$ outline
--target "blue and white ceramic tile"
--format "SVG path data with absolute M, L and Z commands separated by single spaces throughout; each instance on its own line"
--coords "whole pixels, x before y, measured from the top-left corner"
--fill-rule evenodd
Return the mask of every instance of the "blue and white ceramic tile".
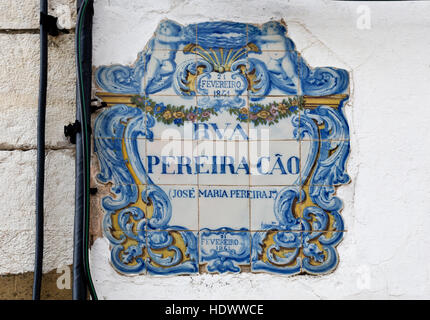
M 303 103 L 299 96 L 287 96 L 266 96 L 262 98 L 263 104 L 259 101 L 254 102 L 250 102 L 249 113 L 249 140 L 266 140 L 270 141 L 279 140 L 298 140 L 298 134 L 299 128 L 294 123 L 299 120 L 300 112 L 303 107 Z M 258 119 L 261 121 L 254 121 Z
M 252 232 L 251 272 L 263 272 L 290 275 L 301 273 L 302 267 L 303 236 L 302 232 L 290 231 L 269 231 L 265 232 Z
M 253 174 L 250 175 L 250 183 L 252 186 L 265 185 L 276 185 L 280 186 L 285 185 L 299 185 L 300 181 L 300 141 L 249 141 L 250 159 L 251 167 Z
M 246 119 L 238 123 L 237 120 L 238 116 L 227 112 L 219 113 L 216 118 L 216 122 L 199 121 L 193 124 L 192 131 L 192 135 L 193 139 L 198 141 L 213 140 L 232 141 L 230 140 L 246 141 L 250 140 L 249 135 L 249 127 Z M 247 105 L 239 109 L 247 113 L 248 109 Z
M 250 233 L 244 229 L 239 232 L 229 228 L 220 228 L 216 230 L 211 230 L 203 228 L 199 233 L 200 253 L 200 263 L 206 266 L 206 271 L 213 273 L 227 273 L 225 272 L 237 273 L 241 271 L 241 266 L 249 266 L 250 262 L 251 246 L 251 240 Z
M 161 187 L 168 196 L 171 204 L 171 217 L 169 223 L 168 230 L 180 230 L 185 229 L 194 231 L 198 230 L 198 198 L 199 194 L 197 186 L 187 185 L 170 185 Z
M 180 274 L 240 272 L 244 270 L 292 275 L 302 273 L 319 275 L 334 271 L 339 261 L 336 247 L 342 239 L 345 229 L 341 215 L 342 201 L 335 194 L 336 188 L 351 181 L 345 169 L 349 151 L 349 131 L 343 108 L 348 98 L 349 76 L 345 70 L 329 67 L 311 68 L 304 60 L 287 34 L 287 27 L 283 22 L 271 21 L 260 26 L 233 22 L 207 22 L 182 26 L 174 21 L 163 20 L 133 66 L 121 65 L 103 66 L 96 68 L 95 77 L 99 97 L 107 102 L 109 107 L 96 114 L 94 125 L 94 149 L 100 168 L 94 179 L 111 187 L 108 193 L 100 196 L 101 207 L 104 212 L 103 230 L 111 245 L 111 265 L 122 274 L 176 275 Z
M 149 50 L 148 52 L 151 56 L 146 64 L 147 64 L 148 72 L 147 79 L 144 78 L 144 84 L 148 87 L 155 86 L 160 76 L 174 72 L 184 66 L 191 65 L 195 65 L 197 60 L 196 56 L 185 53 L 183 50 L 153 50 L 150 54 Z M 162 90 L 155 89 L 147 95 L 152 99 L 158 96 L 176 96 L 175 104 L 179 101 L 182 103 L 192 102 L 195 106 L 195 97 L 191 95 L 182 95 L 180 89 L 173 86 L 167 86 Z M 153 57 L 156 57 L 157 61 L 152 60 Z M 161 66 L 158 64 L 161 63 Z
M 227 186 L 200 186 L 199 191 L 199 206 L 200 228 L 207 228 L 212 230 L 225 227 L 233 230 L 249 230 L 249 186 L 237 186 L 233 187 Z
M 155 220 L 152 213 L 149 209 L 149 198 L 144 197 L 148 190 L 147 185 L 112 185 L 109 190 L 111 191 L 112 195 L 121 194 L 125 195 L 124 199 L 113 196 L 105 196 L 102 201 L 102 206 L 106 213 L 102 223 L 104 233 L 109 238 L 111 232 L 123 232 L 126 237 L 136 240 L 140 237 L 139 232 L 148 230 L 148 222 Z M 133 202 L 135 204 L 124 207 L 123 204 L 124 200 Z
M 95 138 L 116 139 L 129 138 L 126 134 L 127 127 L 124 123 L 132 123 L 139 131 L 138 137 L 144 137 L 146 130 L 147 121 L 142 121 L 144 118 L 145 112 L 140 109 L 135 108 L 132 110 L 126 105 L 115 105 L 109 109 L 111 112 L 106 112 L 106 109 L 96 114 L 96 118 L 93 126 L 94 130 L 93 134 Z
M 285 187 L 268 186 L 260 187 L 252 187 L 251 185 L 250 190 L 251 194 L 250 199 L 251 225 L 251 231 L 268 230 L 293 230 L 300 231 L 301 229 L 297 227 L 297 224 L 289 226 L 280 217 L 278 208 L 280 207 L 276 201 L 278 193 L 280 193 Z M 299 186 L 295 188 L 291 188 L 291 190 L 298 190 Z M 291 217 L 294 217 L 294 213 L 291 211 Z
M 131 235 L 123 231 L 112 231 L 108 232 L 104 232 L 111 245 L 110 260 L 111 264 L 117 272 L 125 275 L 134 274 L 143 275 L 147 273 L 147 265 L 143 256 L 147 246 L 147 232 L 143 230 L 136 232 Z M 131 240 L 133 244 L 128 244 Z
M 149 100 L 152 105 L 147 107 L 147 111 L 148 117 L 151 113 L 158 117 L 164 119 L 164 117 L 173 119 L 173 123 L 166 123 L 162 121 L 155 121 L 151 130 L 154 140 L 168 140 L 172 139 L 179 140 L 185 139 L 190 140 L 194 139 L 195 125 L 193 122 L 184 121 L 182 118 L 174 118 L 178 114 L 174 112 L 168 112 L 172 106 L 179 104 L 181 106 L 191 109 L 196 107 L 195 97 L 188 99 L 184 99 L 177 95 L 165 96 L 166 95 L 160 96 L 149 95 Z
M 237 185 L 248 186 L 249 184 L 250 170 L 248 141 L 200 141 L 197 146 L 197 154 L 199 158 L 200 167 L 199 165 L 198 175 L 199 185 Z
M 314 275 L 319 275 L 329 273 L 335 268 L 336 268 L 339 262 L 339 256 L 336 247 L 339 244 L 343 237 L 343 232 L 325 232 L 305 231 L 302 235 L 302 245 L 303 249 L 302 256 L 302 272 Z
M 195 147 L 195 143 L 190 140 L 180 141 L 182 140 L 158 140 L 150 141 L 146 140 L 146 166 L 149 178 L 156 184 L 170 184 L 193 185 L 197 185 L 197 175 L 195 171 L 195 158 L 193 154 Z
M 179 231 L 147 231 L 147 255 L 145 261 L 148 274 L 153 275 L 186 274 L 191 274 L 198 273 L 198 233 L 183 230 Z
M 349 141 L 349 127 L 342 108 L 337 108 L 337 106 L 343 107 L 347 99 L 347 95 L 339 95 L 339 102 L 334 106 L 332 101 L 324 101 L 327 105 L 320 105 L 316 107 L 307 107 L 300 115 L 299 121 L 300 123 L 300 140 L 303 141 L 328 140 L 335 141 Z
M 262 81 L 256 81 L 254 85 L 249 88 L 248 92 L 250 103 L 255 103 L 263 101 L 265 96 L 274 96 L 299 95 L 301 92 L 299 77 L 299 58 L 294 51 L 279 51 L 276 50 L 272 51 L 250 52 L 248 59 L 249 68 L 248 68 L 247 72 L 252 84 L 254 84 L 254 79 L 260 79 L 265 76 L 264 72 L 269 72 L 273 83 L 277 83 L 276 87 L 271 87 L 269 84 Z

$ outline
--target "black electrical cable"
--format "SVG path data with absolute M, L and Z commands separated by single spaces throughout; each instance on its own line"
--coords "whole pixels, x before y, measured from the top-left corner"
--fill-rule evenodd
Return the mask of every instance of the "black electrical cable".
M 84 177 L 83 162 L 83 156 L 82 133 L 80 129 L 80 122 L 82 124 L 80 102 L 80 93 L 77 84 L 76 87 L 76 125 L 78 128 L 75 139 L 76 143 L 75 164 L 75 208 L 74 227 L 73 250 L 73 281 L 72 296 L 73 300 L 87 300 L 87 295 L 86 280 L 83 260 L 84 256 L 83 249 L 84 251 L 84 196 L 83 181 Z M 77 0 L 78 15 L 83 0 Z
M 97 295 L 93 283 L 90 270 L 88 253 L 89 237 L 90 201 L 90 125 L 89 112 L 91 85 L 91 62 L 92 40 L 91 36 L 92 28 L 92 16 L 93 0 L 81 0 L 78 14 L 76 32 L 76 56 L 77 78 L 77 106 L 81 127 L 81 139 L 80 141 L 82 149 L 82 200 L 82 232 L 82 265 L 88 288 L 91 296 L 93 300 L 97 300 Z
M 43 232 L 44 224 L 44 186 L 45 164 L 45 130 L 46 108 L 47 82 L 48 47 L 48 32 L 41 19 L 40 24 L 40 68 L 39 91 L 38 109 L 37 132 L 37 161 L 36 184 L 36 229 L 35 252 L 34 274 L 33 283 L 33 300 L 39 300 L 40 298 L 42 278 L 43 260 L 43 252 L 44 236 Z M 48 4 L 48 0 L 40 0 L 40 10 L 41 16 L 47 14 Z

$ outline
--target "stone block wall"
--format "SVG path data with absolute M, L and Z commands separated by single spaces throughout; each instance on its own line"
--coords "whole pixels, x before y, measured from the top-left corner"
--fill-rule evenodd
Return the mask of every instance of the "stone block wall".
M 39 74 L 39 0 L 18 1 L 5 0 L 0 2 L 0 124 L 2 131 L 0 138 L 0 192 L 2 202 L 0 213 L 0 297 L 31 299 L 32 273 L 34 264 L 36 144 Z M 49 38 L 49 58 L 46 129 L 45 232 L 45 243 L 44 272 L 50 272 L 51 276 L 44 277 L 42 298 L 65 298 L 71 296 L 71 290 L 59 290 L 56 285 L 56 280 L 60 275 L 55 271 L 58 267 L 71 265 L 72 261 L 74 200 L 74 146 L 67 141 L 63 133 L 64 125 L 75 120 L 75 72 L 74 49 L 74 22 L 76 18 L 76 6 L 74 0 L 49 0 L 49 13 L 60 17 L 64 26 L 71 33 Z

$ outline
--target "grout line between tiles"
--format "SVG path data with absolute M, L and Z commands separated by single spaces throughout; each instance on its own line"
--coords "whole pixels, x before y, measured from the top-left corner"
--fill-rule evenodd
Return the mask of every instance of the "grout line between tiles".
M 250 142 L 249 138 L 250 134 L 250 121 L 249 117 L 250 107 L 250 103 L 249 90 L 246 90 L 247 98 L 247 105 L 248 111 L 247 124 L 248 138 L 247 142 L 248 146 L 248 161 L 250 166 L 249 170 L 251 171 L 252 170 L 250 158 Z M 248 220 L 249 228 L 247 229 L 251 230 L 252 228 L 252 204 L 251 199 L 252 198 L 248 197 L 248 210 L 249 222 Z M 249 232 L 249 239 L 250 243 L 249 248 L 249 263 L 251 269 L 252 262 L 251 264 L 252 250 L 252 241 L 251 232 Z M 246 24 L 246 34 L 247 40 L 246 42 L 248 45 L 249 41 L 249 24 Z M 251 172 L 249 172 L 248 179 L 248 191 L 250 191 L 251 185 Z M 249 52 L 247 51 L 246 53 L 247 65 L 249 65 Z
M 244 184 L 227 185 L 217 184 L 199 184 L 200 187 L 240 187 L 261 188 L 276 187 L 280 188 L 281 187 L 300 187 L 299 183 L 295 184 L 287 184 L 289 185 L 284 184 L 280 185 L 274 184 L 269 185 L 265 184 L 250 184 L 252 185 Z M 195 184 L 177 183 L 173 184 L 161 183 L 155 185 L 160 186 L 178 186 L 183 187 L 181 186 L 198 187 L 197 183 Z M 115 185 L 117 184 L 112 184 L 112 186 L 147 186 L 150 184 L 123 184 Z M 328 187 L 339 187 L 339 185 L 325 185 L 311 184 L 309 186 Z M 100 185 L 102 183 L 96 182 Z M 309 185 L 307 183 L 306 186 L 307 186 Z
M 190 232 L 197 233 L 201 232 L 201 230 L 205 229 L 209 229 L 209 231 L 214 232 L 238 233 L 245 233 L 268 232 L 279 232 L 302 233 L 319 232 L 324 233 L 343 233 L 348 232 L 348 229 L 342 230 L 320 230 L 316 229 L 311 231 L 285 230 L 279 229 L 273 228 L 275 229 L 261 229 L 239 230 L 227 230 L 225 231 L 221 230 L 216 230 L 220 228 L 213 228 L 193 229 L 189 229 L 185 230 L 172 228 L 173 229 L 153 229 L 149 230 L 141 229 L 143 230 L 138 229 L 135 231 L 144 231 L 145 233 L 158 232 Z M 121 230 L 109 230 L 104 231 L 119 232 L 124 232 Z
M 200 173 L 197 174 L 196 184 L 156 184 L 159 186 L 197 186 L 197 230 L 185 230 L 192 232 L 197 232 L 198 242 L 198 250 L 197 265 L 200 265 L 200 231 L 201 231 L 199 190 L 203 187 L 246 187 L 249 191 L 253 188 L 278 187 L 297 186 L 296 184 L 288 185 L 252 185 L 251 173 L 248 176 L 248 185 L 210 184 L 212 185 L 201 184 Z M 270 231 L 285 232 L 301 232 L 301 242 L 302 244 L 304 231 L 280 230 L 252 230 L 252 198 L 248 196 L 248 218 L 249 230 L 245 231 L 231 231 L 232 233 L 239 232 L 247 232 L 250 237 L 250 263 L 252 273 L 252 263 L 251 259 L 252 253 L 252 232 L 266 232 Z M 303 177 L 302 142 L 309 141 L 350 141 L 350 139 L 343 139 L 339 140 L 329 139 L 300 139 L 301 129 L 299 125 L 298 131 L 299 133 L 299 152 L 300 156 L 299 169 L 299 186 L 300 190 L 304 189 Z M 300 52 L 297 56 L 297 75 L 298 79 L 297 88 L 297 98 L 302 96 L 301 87 Z M 259 139 L 253 140 L 249 139 L 245 142 L 248 146 L 247 155 L 248 153 L 248 163 L 250 166 L 250 141 L 297 141 L 297 139 Z M 197 141 L 194 139 L 159 139 L 155 138 L 154 140 L 167 141 L 172 141 L 176 140 L 181 141 Z M 174 231 L 180 231 L 173 229 L 149 230 L 145 225 L 145 232 Z M 294 50 L 264 50 L 261 52 L 294 52 Z M 248 111 L 251 104 L 249 91 L 246 89 L 247 99 L 246 97 Z M 248 44 L 249 38 L 249 24 L 246 24 L 246 39 Z M 196 106 L 198 105 L 198 97 L 204 96 L 196 93 L 194 98 Z M 332 232 L 347 232 L 347 230 L 326 231 L 323 230 L 319 231 L 325 233 Z M 148 142 L 145 137 L 145 156 L 147 155 Z M 196 24 L 196 44 L 198 44 L 198 24 Z M 248 136 L 249 136 L 250 124 L 249 116 L 247 123 Z M 247 50 L 246 55 L 247 64 L 249 65 L 249 55 Z M 301 111 L 298 112 L 299 123 L 301 123 Z M 229 140 L 202 140 L 200 141 L 230 141 Z M 175 97 L 178 95 L 155 95 L 153 96 L 170 96 Z M 147 158 L 146 156 L 144 162 L 145 168 L 147 168 Z M 338 187 L 338 185 L 327 185 L 327 187 Z M 146 76 L 144 79 L 144 88 L 146 88 Z M 145 105 L 145 120 L 147 115 L 146 104 Z M 301 261 L 300 270 L 302 271 L 303 261 Z M 292 96 L 290 95 L 279 95 L 279 97 Z M 146 263 L 146 273 L 148 273 L 148 266 Z M 171 50 L 167 49 L 167 51 L 180 51 L 182 50 Z M 148 239 L 146 236 L 146 243 L 148 246 Z M 300 258 L 304 254 L 300 252 Z M 99 139 L 103 139 L 103 137 L 96 137 Z M 323 185 L 312 185 L 315 186 L 325 186 Z M 196 63 L 198 59 L 195 55 Z M 162 49 L 159 51 L 166 51 Z
M 300 139 L 300 140 L 293 138 L 289 138 L 285 139 L 248 139 L 248 141 L 253 142 L 272 141 L 281 142 L 285 141 L 286 142 L 294 142 L 303 141 L 310 142 L 314 141 L 327 142 L 350 142 L 350 139 Z M 151 140 L 156 141 L 162 141 L 166 142 L 177 141 L 186 141 L 207 142 L 211 141 L 214 142 L 230 142 L 236 140 L 222 139 L 186 139 L 188 138 L 180 139 L 175 138 L 167 139 L 154 138 Z M 94 137 L 94 139 L 120 140 L 124 139 L 127 140 L 147 140 L 144 137 L 140 138 L 131 138 L 109 137 Z
M 200 275 L 200 270 L 201 250 L 200 245 L 201 247 L 200 238 L 201 221 L 200 216 L 200 174 L 197 174 L 197 228 L 198 226 L 197 235 L 197 266 L 198 272 Z M 195 25 L 196 41 L 196 45 L 200 45 L 198 43 L 198 24 Z M 198 105 L 198 102 L 197 91 L 196 94 L 194 98 L 195 102 L 195 106 L 197 109 Z M 196 54 L 195 56 L 195 62 L 197 66 L 198 59 Z M 196 146 L 197 150 L 199 150 L 199 147 L 197 143 Z M 193 146 L 193 152 L 194 150 L 194 144 Z

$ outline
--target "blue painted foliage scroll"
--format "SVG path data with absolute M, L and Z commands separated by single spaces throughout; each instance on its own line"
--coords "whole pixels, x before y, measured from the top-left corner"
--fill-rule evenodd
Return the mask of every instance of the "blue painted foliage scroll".
M 334 195 L 336 186 L 348 183 L 350 179 L 345 169 L 346 162 L 349 152 L 349 130 L 343 111 L 343 104 L 337 108 L 333 108 L 326 106 L 320 106 L 314 109 L 307 109 L 299 116 L 292 119 L 293 124 L 300 130 L 295 130 L 296 137 L 301 139 L 306 138 L 311 144 L 309 153 L 302 171 L 301 183 L 299 187 L 286 187 L 279 192 L 274 202 L 274 211 L 279 223 L 278 225 L 262 225 L 262 229 L 267 229 L 267 232 L 258 232 L 253 236 L 252 258 L 252 270 L 267 271 L 286 274 L 297 274 L 303 272 L 311 274 L 323 274 L 332 271 L 338 264 L 338 257 L 336 247 L 342 239 L 344 230 L 344 223 L 339 211 L 343 208 L 342 201 Z M 305 207 L 299 215 L 295 210 L 301 203 L 309 202 L 313 203 Z M 271 247 L 263 249 L 265 245 L 265 241 L 270 234 L 272 239 Z M 267 256 L 263 260 L 262 255 Z
M 320 96 L 346 93 L 348 88 L 348 74 L 345 70 L 328 67 L 311 69 L 298 53 L 292 40 L 286 36 L 286 28 L 283 24 L 274 21 L 264 24 L 261 28 L 248 24 L 229 22 L 211 22 L 194 25 L 182 26 L 168 19 L 160 23 L 155 34 L 144 51 L 140 55 L 134 67 L 117 65 L 99 68 L 96 73 L 96 81 L 98 86 L 107 92 L 127 94 L 152 94 L 164 91 L 173 85 L 179 94 L 186 96 L 196 94 L 187 85 L 187 71 L 193 74 L 197 74 L 197 67 L 204 67 L 204 73 L 217 72 L 235 69 L 240 65 L 245 66 L 247 70 L 243 74 L 254 74 L 257 83 L 250 92 L 252 101 L 260 100 L 263 96 L 271 94 L 274 89 L 278 89 L 284 94 L 298 94 Z M 181 65 L 176 64 L 176 55 L 182 50 L 191 57 Z M 272 51 L 275 44 L 277 51 Z
M 295 108 L 289 124 L 294 128 L 294 140 L 308 142 L 309 151 L 302 163 L 299 184 L 285 187 L 277 193 L 272 209 L 277 223 L 262 224 L 258 230 L 226 228 L 191 230 L 179 225 L 172 225 L 172 203 L 162 186 L 156 185 L 148 173 L 139 140 L 153 141 L 157 118 L 134 103 L 115 104 L 97 115 L 94 128 L 94 145 L 101 170 L 96 178 L 101 183 L 110 186 L 110 194 L 100 200 L 104 212 L 103 231 L 111 245 L 111 263 L 116 270 L 124 274 L 149 274 L 166 275 L 199 273 L 199 265 L 204 264 L 209 273 L 240 272 L 244 266 L 250 266 L 252 272 L 270 272 L 289 275 L 303 273 L 320 275 L 334 270 L 339 261 L 336 247 L 342 239 L 345 227 L 341 216 L 342 202 L 335 194 L 337 187 L 351 181 L 345 169 L 350 147 L 348 123 L 345 118 L 344 105 L 348 97 L 349 76 L 346 70 L 329 67 L 310 68 L 297 51 L 293 42 L 286 34 L 286 26 L 280 22 L 272 21 L 259 26 L 233 22 L 207 22 L 183 26 L 170 20 L 160 22 L 154 35 L 133 66 L 117 65 L 98 67 L 95 73 L 95 83 L 102 91 L 124 97 L 146 100 L 157 95 L 175 95 L 187 101 L 197 101 L 199 107 L 209 110 L 216 115 L 254 103 L 262 102 L 267 95 L 296 96 L 305 101 L 304 108 Z M 306 105 L 306 99 L 314 97 L 340 97 L 338 105 Z M 212 82 L 220 78 L 229 85 L 222 90 L 211 86 Z M 230 245 L 217 246 L 213 244 L 221 241 Z M 164 103 L 155 105 L 164 110 Z
M 154 125 L 154 119 L 146 114 L 140 109 L 124 105 L 117 105 L 108 109 L 97 117 L 94 128 L 96 133 L 95 150 L 99 160 L 101 171 L 97 178 L 102 183 L 112 182 L 111 192 L 115 197 L 108 196 L 102 199 L 102 206 L 106 213 L 103 223 L 103 231 L 113 246 L 111 253 L 111 261 L 116 270 L 126 274 L 131 273 L 171 274 L 190 273 L 197 273 L 197 239 L 195 234 L 181 227 L 169 226 L 172 210 L 169 198 L 161 188 L 152 182 L 142 162 L 138 142 L 140 138 L 152 140 L 152 133 L 151 129 Z M 158 251 L 163 249 L 167 250 L 174 255 L 164 256 Z M 145 211 L 137 204 L 139 199 L 145 204 Z M 135 176 L 133 178 L 129 164 L 133 163 L 132 169 Z M 178 247 L 177 243 L 182 243 L 185 251 Z M 153 208 L 150 216 L 149 207 Z M 138 186 L 145 186 L 142 190 Z M 166 231 L 173 228 L 175 231 Z

